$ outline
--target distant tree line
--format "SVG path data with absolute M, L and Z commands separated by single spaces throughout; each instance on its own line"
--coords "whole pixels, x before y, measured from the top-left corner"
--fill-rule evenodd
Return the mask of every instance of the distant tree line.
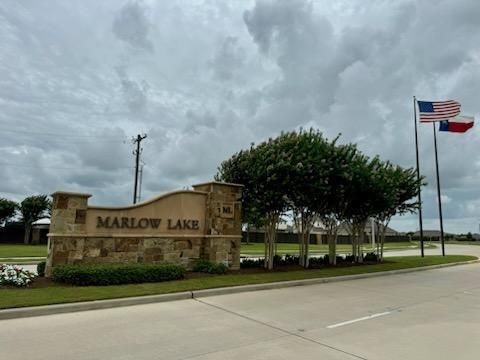
M 47 195 L 33 195 L 25 198 L 22 202 L 18 203 L 14 201 L 3 198 L 0 198 L 0 225 L 5 225 L 7 221 L 13 218 L 18 214 L 25 227 L 24 242 L 26 244 L 30 243 L 32 223 L 44 217 L 50 217 L 51 209 L 51 201 Z
M 368 220 L 372 218 L 379 224 L 380 231 L 377 251 L 380 261 L 383 261 L 383 248 L 387 226 L 394 215 L 417 211 L 418 205 L 415 199 L 424 180 L 417 181 L 415 168 L 404 168 L 382 160 L 377 156 L 372 158 L 365 155 L 353 144 L 338 144 L 338 137 L 331 141 L 327 139 L 318 131 L 312 129 L 287 132 L 237 153 L 219 165 L 216 180 L 244 184 L 242 203 L 244 223 L 263 226 L 265 230 L 265 268 L 273 269 L 277 228 L 282 215 L 292 213 L 298 234 L 300 259 L 300 266 L 309 267 L 309 241 L 310 233 L 315 222 L 320 220 L 326 228 L 329 248 L 329 263 L 336 265 L 336 247 L 338 226 L 343 222 L 347 224 L 352 240 L 352 252 L 355 262 L 363 262 L 362 246 L 365 226 Z

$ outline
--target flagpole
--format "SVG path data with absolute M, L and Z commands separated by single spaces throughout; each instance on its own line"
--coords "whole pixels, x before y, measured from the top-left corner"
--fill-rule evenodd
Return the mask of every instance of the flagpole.
M 436 128 L 436 122 L 432 122 L 434 138 L 435 157 L 436 167 L 437 188 L 438 204 L 439 209 L 440 229 L 440 237 L 442 252 L 442 256 L 445 256 L 445 250 L 444 237 L 443 224 L 442 207 L 441 200 L 440 179 L 439 174 L 438 155 L 437 151 Z
M 418 140 L 417 121 L 416 98 L 414 95 L 413 99 L 414 111 L 414 119 L 415 137 L 416 159 L 416 168 L 417 180 L 418 192 L 419 214 L 420 240 L 421 250 L 421 257 L 424 257 L 424 251 L 423 228 L 422 210 L 421 189 L 421 185 L 420 172 L 419 159 Z

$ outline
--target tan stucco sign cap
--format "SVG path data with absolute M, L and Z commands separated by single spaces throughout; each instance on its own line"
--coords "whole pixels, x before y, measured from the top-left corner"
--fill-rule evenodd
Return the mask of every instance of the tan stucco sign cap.
M 58 195 L 76 196 L 81 197 L 86 197 L 88 198 L 92 196 L 91 194 L 85 193 L 74 192 L 62 191 L 57 191 L 51 194 L 52 197 Z
M 237 187 L 243 187 L 245 186 L 241 184 L 231 183 L 223 182 L 213 181 L 209 181 L 211 182 L 207 182 L 191 185 L 194 186 L 200 186 L 213 184 L 218 185 L 225 185 Z

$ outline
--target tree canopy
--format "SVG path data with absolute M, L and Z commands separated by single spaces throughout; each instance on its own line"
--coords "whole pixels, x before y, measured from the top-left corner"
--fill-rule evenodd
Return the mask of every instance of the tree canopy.
M 25 224 L 25 243 L 29 243 L 30 239 L 31 224 L 35 221 L 47 215 L 51 206 L 51 201 L 47 195 L 35 195 L 25 198 L 20 204 L 20 212 L 22 216 L 22 220 Z
M 339 138 L 329 141 L 318 131 L 311 129 L 283 133 L 276 137 L 237 153 L 219 165 L 216 180 L 244 184 L 244 192 L 242 200 L 244 219 L 256 225 L 262 224 L 266 232 L 265 266 L 269 268 L 273 266 L 273 252 L 276 228 L 281 215 L 287 212 L 292 212 L 299 237 L 301 264 L 308 267 L 308 251 L 309 235 L 315 221 L 319 219 L 328 225 L 332 232 L 341 220 L 351 225 L 354 240 L 352 251 L 358 260 L 362 261 L 361 246 L 365 224 L 369 218 L 375 218 L 384 222 L 389 221 L 393 215 L 416 210 L 416 203 L 412 200 L 418 193 L 419 185 L 413 168 L 404 169 L 382 160 L 378 157 L 371 158 L 362 153 L 352 144 L 337 144 Z
M 4 224 L 7 221 L 15 215 L 18 208 L 18 204 L 14 201 L 9 200 L 4 198 L 0 198 L 0 225 Z

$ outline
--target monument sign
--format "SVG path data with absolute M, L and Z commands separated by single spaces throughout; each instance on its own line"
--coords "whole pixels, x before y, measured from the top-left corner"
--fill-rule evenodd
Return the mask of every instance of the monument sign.
M 60 264 L 118 263 L 125 262 L 164 263 L 177 263 L 190 267 L 196 259 L 205 259 L 215 262 L 223 262 L 233 269 L 239 269 L 240 261 L 241 219 L 241 185 L 216 182 L 193 185 L 193 190 L 182 190 L 161 195 L 145 202 L 129 206 L 117 207 L 88 206 L 89 194 L 66 192 L 56 192 L 52 194 L 53 200 L 52 216 L 50 226 L 46 275 L 50 276 L 53 268 Z

